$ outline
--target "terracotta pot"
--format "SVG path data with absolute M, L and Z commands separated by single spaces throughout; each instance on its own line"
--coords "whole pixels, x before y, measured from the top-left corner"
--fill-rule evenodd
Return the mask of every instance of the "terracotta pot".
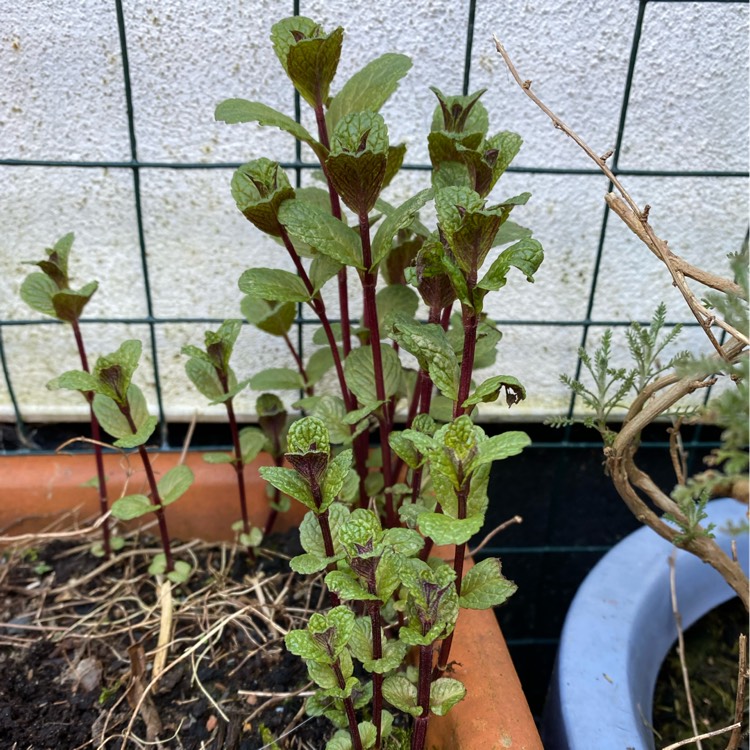
M 467 687 L 468 696 L 445 717 L 431 717 L 427 746 L 431 750 L 541 750 L 542 745 L 505 642 L 492 611 L 463 610 L 459 616 L 451 657 L 456 663 L 454 673 Z M 0 537 L 42 531 L 66 514 L 82 521 L 95 517 L 99 509 L 96 490 L 80 486 L 95 475 L 93 460 L 89 455 L 56 455 L 52 456 L 0 456 Z M 205 463 L 199 453 L 189 453 L 185 462 L 194 472 L 196 481 L 186 494 L 166 510 L 170 532 L 175 538 L 188 539 L 197 537 L 210 541 L 232 539 L 231 524 L 239 518 L 235 475 L 227 465 Z M 110 498 L 120 497 L 127 482 L 127 493 L 145 491 L 145 476 L 136 455 L 127 461 L 120 455 L 106 455 L 105 464 Z M 246 482 L 251 520 L 254 525 L 262 525 L 266 517 L 265 484 L 258 475 L 258 468 L 271 462 L 259 459 L 246 467 Z M 281 530 L 299 525 L 307 509 L 294 501 L 289 512 L 279 516 L 276 528 Z M 163 453 L 151 456 L 157 477 L 178 463 L 179 453 Z M 440 550 L 445 558 L 453 557 L 453 548 Z

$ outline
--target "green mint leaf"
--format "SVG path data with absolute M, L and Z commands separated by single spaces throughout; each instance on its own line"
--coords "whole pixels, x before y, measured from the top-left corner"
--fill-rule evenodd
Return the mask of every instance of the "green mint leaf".
M 471 516 L 465 519 L 454 519 L 444 514 L 430 513 L 424 513 L 418 516 L 418 528 L 422 534 L 432 539 L 436 545 L 462 544 L 468 541 L 472 536 L 480 531 L 484 522 L 483 515 Z
M 296 315 L 296 305 L 292 302 L 283 302 L 269 301 L 247 294 L 241 301 L 241 310 L 248 322 L 265 332 L 275 336 L 283 336 L 288 333 L 292 326 Z
M 351 440 L 351 431 L 344 420 L 347 413 L 343 400 L 339 397 L 326 394 L 320 397 L 315 397 L 316 401 L 309 411 L 310 415 L 323 421 L 329 432 L 329 439 L 331 444 L 348 444 Z
M 362 404 L 370 404 L 377 400 L 373 359 L 371 346 L 363 346 L 352 350 L 345 360 L 344 369 L 346 380 L 352 392 Z M 391 347 L 379 345 L 381 349 L 385 394 L 386 398 L 395 395 L 398 391 L 401 381 L 401 364 L 398 355 Z
M 324 560 L 326 565 L 329 561 L 326 558 L 325 546 L 319 521 L 315 513 L 311 512 L 306 514 L 300 525 L 300 542 L 304 550 L 308 553 Z M 328 510 L 328 520 L 334 552 L 338 555 L 341 547 L 339 539 L 340 528 L 348 520 L 350 513 L 349 509 L 342 504 L 334 503 Z
M 429 188 L 414 195 L 387 215 L 376 231 L 372 241 L 372 264 L 373 269 L 388 255 L 395 237 L 399 230 L 405 229 L 410 226 L 420 210 L 433 196 L 433 190 Z
M 332 135 L 330 154 L 326 161 L 326 170 L 335 188 L 346 205 L 357 215 L 368 213 L 374 207 L 384 181 L 387 167 L 389 149 L 388 132 L 383 118 L 377 113 L 365 111 L 346 115 L 337 125 Z
M 406 464 L 410 469 L 417 469 L 423 462 L 423 458 L 412 442 L 401 432 L 391 432 L 389 436 L 389 444 L 391 448 Z
M 24 280 L 21 286 L 20 293 L 21 297 L 26 304 L 36 311 L 48 316 L 56 317 L 56 312 L 51 298 L 59 291 L 57 284 L 45 274 L 40 272 L 35 272 L 28 275 Z
M 376 402 L 366 404 L 361 408 L 349 411 L 346 414 L 343 418 L 343 422 L 348 425 L 355 425 L 367 417 L 381 407 L 384 402 L 382 401 L 374 401 Z
M 510 220 L 506 220 L 501 226 L 497 233 L 493 242 L 493 247 L 495 247 L 531 237 L 532 231 Z
M 228 378 L 228 388 L 227 392 L 216 398 L 211 401 L 209 405 L 213 405 L 225 402 L 233 398 L 245 389 L 250 384 L 250 380 L 249 378 L 239 382 L 236 381 L 236 377 L 232 369 L 230 367 L 227 374 Z
M 167 579 L 173 583 L 178 585 L 187 582 L 192 572 L 192 568 L 186 561 L 174 561 L 174 569 L 166 574 Z
M 211 401 L 221 398 L 225 393 L 224 389 L 213 364 L 204 359 L 200 359 L 196 357 L 191 357 L 185 364 L 185 368 L 187 376 L 199 391 L 203 395 Z
M 232 463 L 234 460 L 234 456 L 228 453 L 216 452 L 208 452 L 201 455 L 205 463 L 216 464 Z
M 288 368 L 269 368 L 258 373 L 250 378 L 250 385 L 253 390 L 260 391 L 293 390 L 304 388 L 305 384 L 301 376 L 298 371 Z
M 304 505 L 312 510 L 317 510 L 316 505 L 308 485 L 304 480 L 295 470 L 282 467 L 261 467 L 259 470 L 259 475 L 277 489 L 302 503 Z
M 392 318 L 391 335 L 403 348 L 417 358 L 420 368 L 428 372 L 432 381 L 445 396 L 453 400 L 457 399 L 460 373 L 457 358 L 442 327 L 436 324 L 421 324 L 410 320 L 401 314 L 397 314 Z
M 461 607 L 471 609 L 489 609 L 504 603 L 517 590 L 517 586 L 502 575 L 500 559 L 488 558 L 475 565 L 463 578 L 459 600 Z
M 325 569 L 330 562 L 328 558 L 324 556 L 320 557 L 309 553 L 305 553 L 294 557 L 289 562 L 290 568 L 295 572 L 301 575 L 311 575 L 319 572 Z
M 188 490 L 194 481 L 194 475 L 191 469 L 184 465 L 178 465 L 169 470 L 158 482 L 157 485 L 163 506 L 166 506 L 174 502 Z
M 499 396 L 502 389 L 506 389 L 506 401 L 509 407 L 518 402 L 526 398 L 526 391 L 522 384 L 514 376 L 498 375 L 485 380 L 463 403 L 463 407 L 471 406 L 482 402 L 486 403 L 496 401 Z
M 289 200 L 283 203 L 279 211 L 279 220 L 293 238 L 302 240 L 319 252 L 330 257 L 340 263 L 362 269 L 362 252 L 360 238 L 355 231 L 329 213 L 305 201 Z
M 352 450 L 348 449 L 338 454 L 329 464 L 324 478 L 322 487 L 323 499 L 320 509 L 321 512 L 330 506 L 337 497 L 341 491 L 352 464 Z
M 442 716 L 447 714 L 450 709 L 464 698 L 466 694 L 466 689 L 462 683 L 457 679 L 441 677 L 434 681 L 430 687 L 430 709 L 435 715 Z
M 538 269 L 544 258 L 543 248 L 538 241 L 530 238 L 524 238 L 504 251 L 500 255 L 492 264 L 483 278 L 476 285 L 485 290 L 496 291 L 506 285 L 507 275 L 511 267 L 515 267 L 521 271 L 529 282 L 534 282 L 533 275 Z
M 140 494 L 135 494 L 122 497 L 113 502 L 111 508 L 112 515 L 119 520 L 126 521 L 136 519 L 156 510 L 158 506 L 153 505 L 147 496 Z
M 243 293 L 269 300 L 281 302 L 308 302 L 310 298 L 304 283 L 296 274 L 279 269 L 257 268 L 251 268 L 242 273 L 239 280 L 239 288 Z
M 489 126 L 489 117 L 486 109 L 478 100 L 486 92 L 486 88 L 466 96 L 447 96 L 435 87 L 429 87 L 437 97 L 439 102 L 433 116 L 431 131 L 438 131 L 442 130 L 452 133 L 475 133 L 481 139 L 486 133 Z
M 410 682 L 404 675 L 393 675 L 386 678 L 383 682 L 382 690 L 384 699 L 395 708 L 416 717 L 421 716 L 422 710 L 417 702 L 417 687 Z
M 335 75 L 341 52 L 344 30 L 340 27 L 326 35 L 321 26 L 310 19 L 300 16 L 295 16 L 278 21 L 272 28 L 271 38 L 275 52 L 285 70 L 302 97 L 314 108 L 323 105 L 328 99 L 330 85 Z
M 148 569 L 149 574 L 155 576 L 164 574 L 166 570 L 166 557 L 164 553 L 157 553 L 154 557 Z
M 319 253 L 314 257 L 310 266 L 309 273 L 310 280 L 316 293 L 332 278 L 338 274 L 343 265 L 329 256 Z M 332 325 L 338 326 L 341 324 L 333 324 Z
M 328 346 L 328 339 L 324 328 L 321 327 L 316 329 L 313 334 L 313 343 L 319 346 Z M 331 327 L 333 335 L 335 341 L 340 342 L 342 341 L 342 332 L 340 323 L 331 323 Z
M 106 388 L 110 389 L 111 397 L 124 406 L 134 371 L 138 367 L 142 348 L 141 342 L 137 340 L 126 340 L 114 353 L 98 358 L 94 368 L 93 374 Z
M 46 387 L 50 390 L 66 389 L 67 390 L 75 390 L 83 393 L 92 392 L 100 392 L 102 388 L 98 380 L 88 373 L 74 370 L 68 371 L 48 382 Z
M 96 291 L 98 287 L 98 282 L 94 281 L 86 285 L 79 290 L 66 289 L 56 292 L 52 297 L 52 303 L 54 310 L 55 318 L 69 322 L 73 322 L 79 319 L 85 306 Z
M 127 419 L 120 410 L 116 402 L 111 398 L 98 392 L 93 399 L 93 410 L 102 428 L 115 438 L 125 439 L 132 436 L 133 432 Z M 131 417 L 138 430 L 149 418 L 145 397 L 140 389 L 132 383 L 127 393 L 127 400 L 131 413 Z
M 334 365 L 334 360 L 332 352 L 329 348 L 323 348 L 314 352 L 310 357 L 305 368 L 307 376 L 307 385 L 315 385 Z
M 238 539 L 239 543 L 249 548 L 255 548 L 259 546 L 263 539 L 263 532 L 261 528 L 257 527 L 252 527 L 250 533 L 246 534 L 241 532 Z
M 266 444 L 266 437 L 262 431 L 255 427 L 246 427 L 241 430 L 239 434 L 240 446 L 243 462 L 246 464 L 251 462 L 264 448 Z
M 419 306 L 419 297 L 411 287 L 396 284 L 384 287 L 377 292 L 376 299 L 379 327 L 381 333 L 389 331 L 394 317 L 398 314 L 402 315 L 409 319 L 414 319 Z
M 518 153 L 523 143 L 521 136 L 511 131 L 502 131 L 487 140 L 486 145 L 491 149 L 497 151 L 497 157 L 493 167 L 493 185 L 506 170 Z
M 526 433 L 518 431 L 510 431 L 489 438 L 479 444 L 477 454 L 473 461 L 474 467 L 490 463 L 497 460 L 501 460 L 521 453 L 524 448 L 530 445 L 531 441 Z
M 367 110 L 377 112 L 398 87 L 400 81 L 408 72 L 412 65 L 411 59 L 403 54 L 387 53 L 370 62 L 351 77 L 331 100 L 327 115 L 328 127 L 331 132 L 343 116 L 348 114 Z
M 155 417 L 149 416 L 138 428 L 136 433 L 132 433 L 128 436 L 120 438 L 114 442 L 114 446 L 123 449 L 130 449 L 145 444 L 151 436 L 156 428 L 159 420 Z
M 402 143 L 395 146 L 389 146 L 385 173 L 381 185 L 381 191 L 390 184 L 393 179 L 398 173 L 403 163 L 407 150 L 406 145 Z
M 339 595 L 341 601 L 355 601 L 378 600 L 377 596 L 373 594 L 369 594 L 360 584 L 356 578 L 350 573 L 342 571 L 332 571 L 325 576 L 325 583 L 329 590 Z
M 286 175 L 277 162 L 263 158 L 244 164 L 234 172 L 231 184 L 232 195 L 238 208 L 248 220 L 262 231 L 272 236 L 279 237 L 283 233 L 278 218 L 279 208 L 283 202 L 294 197 L 295 193 Z
M 320 159 L 324 159 L 327 155 L 327 149 L 314 139 L 312 135 L 301 125 L 292 118 L 279 112 L 268 106 L 259 102 L 253 102 L 242 99 L 228 99 L 217 106 L 215 113 L 215 119 L 230 124 L 249 122 L 256 122 L 262 126 L 274 127 L 286 132 L 310 146 Z
M 288 452 L 290 453 L 303 455 L 310 452 L 323 452 L 328 453 L 330 449 L 330 440 L 328 431 L 324 422 L 314 417 L 303 417 L 290 426 L 287 438 Z

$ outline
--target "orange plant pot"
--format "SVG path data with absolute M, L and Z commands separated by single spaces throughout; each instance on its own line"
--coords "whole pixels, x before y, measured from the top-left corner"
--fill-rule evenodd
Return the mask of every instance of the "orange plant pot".
M 541 742 L 502 634 L 492 611 L 463 610 L 460 614 L 452 649 L 453 675 L 466 685 L 468 695 L 445 716 L 430 718 L 427 743 L 430 750 L 542 750 Z M 94 488 L 81 486 L 95 475 L 94 459 L 87 455 L 57 455 L 53 456 L 0 456 L 0 543 L 9 541 L 9 537 L 40 532 L 66 515 L 71 520 L 94 519 L 98 512 L 98 497 Z M 205 463 L 199 453 L 188 453 L 185 463 L 193 470 L 196 482 L 180 500 L 166 509 L 170 534 L 179 539 L 201 538 L 208 542 L 232 539 L 231 525 L 239 519 L 238 494 L 234 472 L 226 465 Z M 105 455 L 105 470 L 110 501 L 126 494 L 147 491 L 145 476 L 137 456 Z M 255 526 L 263 526 L 268 512 L 264 483 L 258 473 L 259 466 L 271 464 L 269 460 L 258 459 L 246 467 L 245 474 L 250 519 Z M 307 510 L 294 500 L 288 513 L 280 514 L 275 529 L 282 530 L 298 526 Z M 179 455 L 175 453 L 154 453 L 152 457 L 157 478 L 178 463 Z M 437 551 L 447 560 L 454 554 L 451 547 Z

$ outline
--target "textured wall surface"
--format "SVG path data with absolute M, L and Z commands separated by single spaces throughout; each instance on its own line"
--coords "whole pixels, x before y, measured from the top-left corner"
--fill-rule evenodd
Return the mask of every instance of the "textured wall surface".
M 131 85 L 136 156 L 142 163 L 139 188 L 145 258 L 140 239 L 123 73 L 123 58 L 114 0 L 64 2 L 4 3 L 0 11 L 0 312 L 4 356 L 10 379 L 25 419 L 80 418 L 85 414 L 81 398 L 49 393 L 43 386 L 62 369 L 78 366 L 73 340 L 55 325 L 14 325 L 36 317 L 17 296 L 27 260 L 39 258 L 44 248 L 69 230 L 76 233 L 72 274 L 79 283 L 98 277 L 102 286 L 87 309 L 88 318 L 128 319 L 128 324 L 88 322 L 83 328 L 92 354 L 113 350 L 124 337 L 143 337 L 147 354 L 137 378 L 154 405 L 156 380 L 150 342 L 153 333 L 165 412 L 172 419 L 222 414 L 221 408 L 209 409 L 185 377 L 180 346 L 200 342 L 206 325 L 180 319 L 238 317 L 237 276 L 249 266 L 291 267 L 283 252 L 240 217 L 229 194 L 230 169 L 174 168 L 178 165 L 236 163 L 265 154 L 284 163 L 295 160 L 294 141 L 280 131 L 248 125 L 230 127 L 213 121 L 214 105 L 231 96 L 259 100 L 293 116 L 295 98 L 267 40 L 272 23 L 292 12 L 292 2 L 253 0 L 123 2 Z M 532 171 L 507 173 L 491 196 L 500 199 L 528 189 L 534 198 L 513 216 L 543 243 L 547 257 L 533 286 L 517 278 L 489 302 L 488 313 L 501 323 L 504 338 L 495 372 L 517 375 L 528 387 L 529 399 L 515 415 L 532 417 L 566 410 L 569 397 L 557 374 L 574 370 L 590 304 L 590 341 L 597 341 L 605 321 L 647 320 L 660 300 L 668 302 L 670 321 L 691 320 L 660 263 L 611 215 L 601 245 L 606 180 L 518 89 L 495 51 L 490 36 L 496 33 L 540 97 L 600 153 L 616 146 L 639 6 L 637 0 L 504 0 L 476 0 L 470 64 L 469 90 L 484 89 L 492 130 L 512 129 L 526 142 L 514 165 Z M 650 203 L 656 231 L 686 258 L 722 270 L 726 253 L 739 250 L 747 228 L 748 62 L 748 5 L 729 2 L 648 2 L 645 7 L 619 157 L 620 169 L 668 174 L 623 176 L 637 201 Z M 406 142 L 409 164 L 427 164 L 426 135 L 435 103 L 430 84 L 452 94 L 462 91 L 470 3 L 453 0 L 363 3 L 301 0 L 300 11 L 330 28 L 342 24 L 347 31 L 335 89 L 364 63 L 386 51 L 406 52 L 415 62 L 410 74 L 383 110 L 393 143 Z M 262 367 L 291 365 L 284 343 L 245 326 L 234 366 L 241 378 Z M 430 181 L 427 171 L 406 171 L 388 190 L 388 198 L 397 203 Z M 0 419 L 14 418 L 5 379 L 0 379 Z M 237 401 L 242 416 L 251 415 L 256 394 L 247 390 Z M 303 326 L 305 352 L 312 351 L 312 326 Z M 144 263 L 149 275 L 153 323 L 150 327 Z M 684 175 L 702 171 L 740 173 L 731 177 Z M 702 349 L 703 340 L 691 330 L 684 343 Z M 36 160 L 60 161 L 57 167 L 37 165 Z M 338 312 L 331 285 L 329 308 Z M 361 306 L 352 292 L 353 312 Z M 303 171 L 303 185 L 314 179 Z

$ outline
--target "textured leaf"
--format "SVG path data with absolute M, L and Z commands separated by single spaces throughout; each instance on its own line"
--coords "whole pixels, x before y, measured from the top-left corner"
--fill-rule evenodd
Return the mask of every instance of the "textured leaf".
M 531 237 L 532 231 L 510 220 L 506 220 L 501 226 L 497 233 L 493 242 L 493 247 L 495 247 Z
M 509 431 L 498 435 L 494 436 L 481 443 L 478 447 L 478 452 L 474 462 L 475 466 L 507 458 L 522 453 L 520 452 L 532 442 L 526 433 L 518 431 Z
M 344 368 L 346 380 L 351 390 L 361 403 L 369 404 L 377 400 L 372 350 L 371 346 L 363 346 L 352 350 L 345 360 Z M 384 385 L 386 398 L 396 394 L 399 388 L 401 379 L 401 364 L 397 353 L 390 347 L 381 346 Z
M 50 390 L 56 390 L 60 389 L 75 390 L 82 392 L 98 392 L 101 387 L 99 381 L 90 374 L 82 371 L 68 371 L 48 382 L 46 387 Z
M 242 165 L 234 172 L 231 183 L 231 192 L 238 208 L 246 218 L 262 231 L 274 237 L 280 237 L 283 232 L 278 220 L 278 209 L 285 200 L 294 198 L 295 192 L 283 170 L 278 163 L 265 158 L 261 158 Z
M 337 497 L 341 491 L 352 464 L 352 450 L 348 449 L 338 454 L 329 464 L 323 482 L 322 490 L 323 494 L 323 500 L 320 510 L 325 510 Z
M 153 505 L 147 496 L 140 494 L 135 494 L 122 497 L 113 502 L 111 508 L 112 515 L 119 520 L 126 521 L 135 519 L 155 510 L 157 506 Z
M 453 400 L 457 398 L 460 374 L 457 358 L 442 327 L 436 324 L 421 324 L 410 320 L 403 315 L 395 314 L 392 325 L 392 336 L 403 348 L 417 358 L 420 368 L 428 372 L 431 380 L 445 396 Z
M 317 292 L 332 278 L 341 270 L 342 264 L 327 255 L 317 253 L 313 259 L 309 271 L 309 276 L 315 292 Z M 340 324 L 331 324 L 335 326 L 340 326 Z
M 253 526 L 248 534 L 240 533 L 239 538 L 239 543 L 249 548 L 254 548 L 259 546 L 263 540 L 263 532 L 261 528 Z
M 260 467 L 259 472 L 260 476 L 267 481 L 273 486 L 291 497 L 297 500 L 310 509 L 316 509 L 316 505 L 308 485 L 305 482 L 294 470 L 283 467 Z
M 400 81 L 412 66 L 411 59 L 403 54 L 386 53 L 367 64 L 350 78 L 330 103 L 327 115 L 329 131 L 332 132 L 339 120 L 346 114 L 367 110 L 377 112 L 395 91 Z
M 307 385 L 315 385 L 334 365 L 334 360 L 332 352 L 329 348 L 323 348 L 314 352 L 310 357 L 305 368 L 307 376 Z
M 295 572 L 301 575 L 311 575 L 319 572 L 325 569 L 329 563 L 327 557 L 322 557 L 309 553 L 305 553 L 294 557 L 289 561 L 290 568 Z
M 299 372 L 290 368 L 269 368 L 259 372 L 250 379 L 250 385 L 254 390 L 259 391 L 294 390 L 303 388 L 305 384 Z
M 375 205 L 385 177 L 388 159 L 389 145 L 387 128 L 381 115 L 373 112 L 363 111 L 345 115 L 337 125 L 331 137 L 331 150 L 326 162 L 327 173 L 337 191 L 346 205 L 357 215 L 368 213 Z
M 97 392 L 94 398 L 93 403 L 94 412 L 102 428 L 111 435 L 117 438 L 128 438 L 132 436 L 133 432 L 126 418 L 121 412 L 115 401 L 107 396 Z M 133 421 L 137 429 L 143 425 L 149 417 L 146 400 L 141 390 L 132 383 L 128 390 L 127 399 Z
M 331 214 L 307 202 L 298 200 L 288 200 L 282 204 L 279 213 L 279 219 L 293 238 L 302 240 L 319 252 L 324 254 L 343 264 L 363 269 L 361 243 L 357 233 L 341 221 L 335 218 Z
M 297 139 L 309 145 L 320 159 L 324 159 L 327 154 L 327 149 L 317 142 L 309 132 L 292 118 L 287 116 L 260 102 L 253 102 L 242 99 L 228 99 L 218 105 L 215 112 L 215 119 L 230 124 L 249 122 L 256 122 L 260 125 L 278 128 L 292 135 Z
M 412 320 L 416 314 L 419 304 L 419 300 L 415 291 L 410 287 L 399 284 L 385 286 L 376 293 L 376 300 L 378 315 L 379 329 L 381 333 L 388 330 L 395 315 L 400 314 Z
M 79 290 L 68 289 L 57 291 L 52 297 L 52 304 L 57 318 L 69 322 L 77 321 L 80 317 L 85 306 L 98 288 L 98 282 L 94 281 L 86 285 Z
M 526 391 L 522 384 L 514 376 L 498 375 L 485 380 L 464 402 L 462 406 L 466 407 L 483 402 L 491 402 L 496 401 L 499 396 L 501 390 L 505 387 L 506 393 L 506 400 L 509 407 L 526 398 Z
M 395 708 L 396 708 L 415 717 L 420 716 L 422 712 L 421 708 L 417 703 L 417 687 L 410 682 L 404 675 L 393 675 L 386 678 L 383 682 L 383 698 Z
M 191 357 L 185 364 L 186 373 L 191 381 L 204 397 L 213 400 L 221 398 L 225 392 L 217 373 L 214 365 L 207 361 L 196 357 Z
M 466 694 L 466 689 L 462 683 L 457 679 L 441 677 L 434 681 L 430 687 L 430 709 L 435 715 L 442 716 L 447 714 L 450 709 L 464 698 Z
M 430 513 L 424 513 L 418 517 L 418 527 L 421 533 L 431 538 L 436 545 L 457 544 L 462 544 L 466 542 L 483 527 L 484 517 L 480 515 L 471 516 L 465 519 L 453 519 L 444 514 Z
M 488 558 L 475 565 L 472 569 L 468 571 L 462 581 L 461 594 L 459 599 L 461 607 L 471 609 L 488 609 L 502 604 L 517 590 L 517 586 L 502 575 L 500 559 Z
M 296 274 L 279 269 L 254 268 L 244 271 L 239 281 L 239 289 L 246 294 L 264 299 L 282 302 L 307 302 L 310 298 L 303 282 Z
M 194 480 L 194 475 L 191 469 L 183 464 L 171 468 L 158 482 L 157 485 L 163 506 L 167 506 L 175 501 L 185 493 L 190 487 Z
M 379 264 L 387 255 L 390 250 L 394 238 L 399 230 L 408 228 L 420 210 L 433 196 L 433 190 L 429 188 L 411 197 L 387 216 L 378 228 L 372 241 L 372 269 Z
M 158 423 L 157 417 L 149 416 L 138 428 L 136 433 L 132 433 L 128 436 L 122 437 L 114 442 L 114 446 L 123 449 L 130 449 L 145 444 L 154 432 Z
M 242 454 L 243 462 L 246 464 L 251 462 L 263 449 L 266 443 L 266 437 L 262 431 L 254 427 L 246 427 L 241 430 L 239 434 L 240 444 L 240 450 Z
M 296 305 L 292 302 L 281 303 L 273 301 L 268 301 L 246 294 L 241 303 L 241 311 L 248 321 L 264 332 L 277 336 L 282 336 L 288 332 L 293 324 L 296 314 Z
M 358 580 L 350 573 L 342 571 L 331 571 L 325 578 L 325 584 L 331 591 L 339 595 L 342 601 L 357 601 L 376 600 L 379 598 L 373 594 L 369 594 L 360 584 Z
M 324 422 L 314 417 L 304 417 L 291 424 L 287 437 L 288 451 L 292 453 L 303 454 L 313 451 L 323 451 L 328 452 L 330 443 L 329 434 Z
M 320 558 L 326 559 L 325 545 L 317 516 L 312 512 L 306 514 L 300 525 L 300 543 L 305 551 Z M 328 510 L 328 520 L 334 552 L 338 553 L 340 548 L 339 533 L 341 527 L 349 517 L 350 513 L 349 509 L 344 505 L 335 503 Z
M 507 283 L 507 275 L 511 267 L 517 267 L 526 277 L 527 281 L 534 283 L 533 276 L 544 259 L 544 254 L 541 244 L 536 240 L 529 238 L 524 238 L 504 251 L 500 255 L 492 264 L 485 275 L 477 284 L 480 288 L 492 291 L 499 290 Z
M 115 352 L 97 359 L 93 373 L 101 382 L 111 390 L 110 395 L 117 400 L 129 397 L 129 389 L 134 371 L 138 368 L 142 347 L 141 341 L 136 340 L 125 340 Z
M 28 275 L 21 285 L 20 294 L 24 302 L 36 311 L 52 317 L 56 317 L 56 313 L 52 302 L 52 298 L 59 290 L 57 284 L 45 274 L 40 272 L 35 272 Z

